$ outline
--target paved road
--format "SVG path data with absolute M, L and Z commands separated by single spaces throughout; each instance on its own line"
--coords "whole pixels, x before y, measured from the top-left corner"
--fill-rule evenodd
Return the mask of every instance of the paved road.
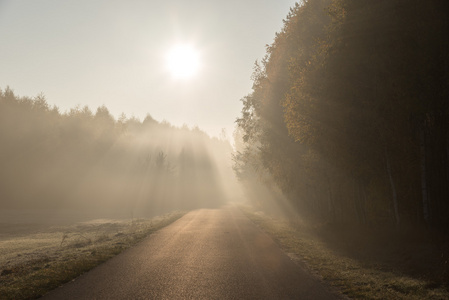
M 126 251 L 73 281 L 47 294 L 43 299 L 335 299 L 321 284 L 310 276 L 279 249 L 272 239 L 258 229 L 235 207 L 225 207 L 220 209 L 204 209 L 191 212 L 169 226 L 155 233 L 136 246 Z

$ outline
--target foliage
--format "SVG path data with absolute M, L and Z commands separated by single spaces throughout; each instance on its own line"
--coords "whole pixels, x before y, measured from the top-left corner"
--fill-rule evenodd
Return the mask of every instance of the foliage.
M 293 205 L 304 214 L 332 222 L 390 226 L 428 226 L 445 231 L 449 230 L 449 204 L 445 199 L 449 198 L 448 97 L 449 87 L 448 70 L 449 60 L 448 3 L 441 0 L 424 1 L 308 0 L 292 8 L 273 44 L 267 47 L 267 56 L 255 68 L 253 92 L 243 99 L 242 114 L 237 123 L 247 144 L 246 151 L 237 158 L 239 170 L 249 161 L 247 157 L 254 157 L 251 162 L 269 173 Z M 250 145 L 259 144 L 256 152 Z

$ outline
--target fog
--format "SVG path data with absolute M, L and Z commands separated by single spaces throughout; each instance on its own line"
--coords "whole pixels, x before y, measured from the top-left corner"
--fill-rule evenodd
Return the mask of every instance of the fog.
M 232 169 L 232 146 L 226 137 L 212 138 L 198 128 L 176 127 L 165 121 L 158 122 L 149 115 L 142 121 L 122 115 L 118 121 L 113 118 L 106 107 L 99 107 L 94 114 L 88 107 L 76 107 L 65 113 L 60 113 L 57 107 L 50 108 L 43 96 L 32 98 L 16 96 L 12 90 L 8 88 L 0 93 L 0 165 L 0 208 L 5 209 L 46 209 L 82 212 L 107 217 L 149 217 L 176 210 L 219 207 L 227 202 L 241 199 L 241 192 Z

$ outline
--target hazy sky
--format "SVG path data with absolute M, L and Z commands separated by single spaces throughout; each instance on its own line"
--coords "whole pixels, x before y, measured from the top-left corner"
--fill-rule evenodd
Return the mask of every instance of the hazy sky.
M 35 96 L 42 92 L 50 105 L 57 105 L 62 112 L 77 105 L 88 105 L 94 112 L 98 106 L 105 105 L 116 118 L 122 113 L 143 119 L 147 113 L 160 121 L 164 119 L 175 125 L 197 125 L 211 135 L 218 135 L 223 127 L 231 137 L 235 119 L 239 114 L 241 107 L 240 99 L 251 91 L 251 76 L 254 60 L 264 57 L 266 44 L 271 44 L 276 32 L 282 28 L 282 21 L 296 1 L 290 0 L 230 0 L 226 1 L 206 0 L 145 0 L 0 0 L 0 89 L 9 85 L 19 96 Z M 195 76 L 185 79 L 174 79 L 167 69 L 165 56 L 176 44 L 190 44 L 199 52 L 201 67 Z

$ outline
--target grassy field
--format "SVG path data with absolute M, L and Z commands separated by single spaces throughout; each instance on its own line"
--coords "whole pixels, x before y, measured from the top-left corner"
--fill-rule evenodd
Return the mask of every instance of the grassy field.
M 34 220 L 32 215 L 22 219 L 28 223 L 18 220 L 17 216 L 9 220 L 7 216 L 2 216 L 0 226 L 0 299 L 34 299 L 89 270 L 135 244 L 153 232 L 173 222 L 183 216 L 185 212 L 176 212 L 151 219 L 118 220 L 114 219 L 94 219 L 77 222 L 67 219 L 48 221 Z
M 437 243 L 426 235 L 413 237 L 396 234 L 389 236 L 376 236 L 376 233 L 365 230 L 356 233 L 352 230 L 348 229 L 351 233 L 344 234 L 344 229 L 321 226 L 310 227 L 300 223 L 270 217 L 249 207 L 241 207 L 242 211 L 256 224 L 267 233 L 272 236 L 284 251 L 300 264 L 332 286 L 343 295 L 355 299 L 449 299 L 449 295 L 447 287 L 448 268 L 446 254 L 448 249 L 440 249 L 444 243 Z

